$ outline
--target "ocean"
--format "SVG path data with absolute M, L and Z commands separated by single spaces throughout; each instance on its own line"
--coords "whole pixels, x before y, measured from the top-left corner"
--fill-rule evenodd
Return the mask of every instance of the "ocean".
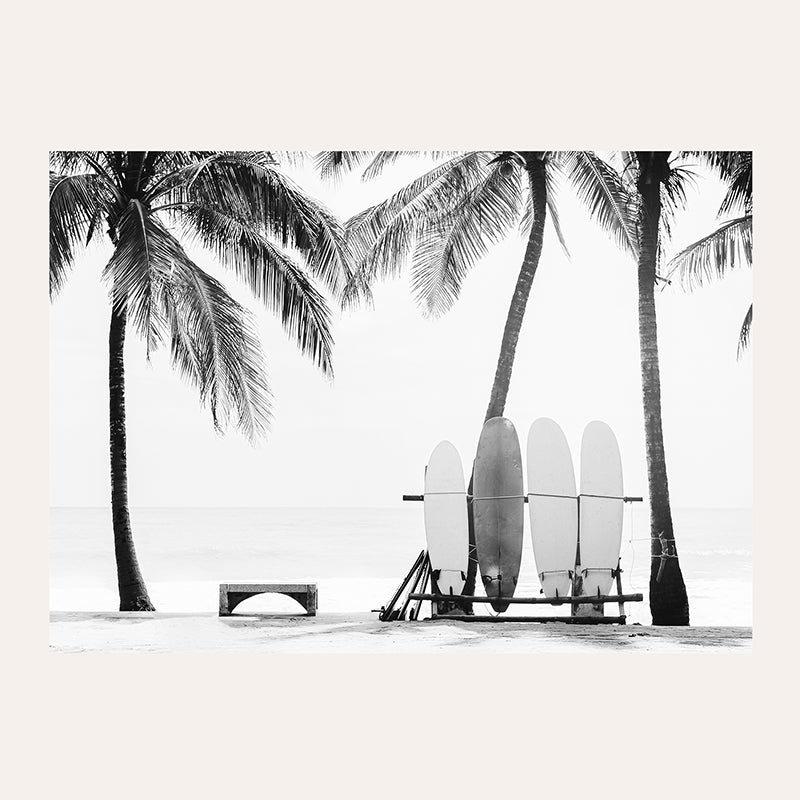
M 320 612 L 367 612 L 386 603 L 425 544 L 422 503 L 395 508 L 135 508 L 131 513 L 138 558 L 152 599 L 159 612 L 216 611 L 219 582 L 295 580 L 318 583 Z M 676 540 L 690 601 L 691 623 L 698 625 L 752 625 L 752 511 L 748 509 L 674 509 L 673 514 Z M 118 607 L 110 508 L 52 508 L 50 515 L 50 609 L 54 611 L 113 611 Z M 629 622 L 650 623 L 647 601 L 649 553 L 647 508 L 626 508 L 622 547 L 623 591 L 644 593 L 646 602 L 626 604 Z M 517 595 L 532 596 L 539 593 L 526 512 L 525 544 Z M 238 611 L 300 611 L 293 600 L 277 596 L 260 596 L 244 602 Z M 562 613 L 546 607 L 512 606 L 509 614 Z

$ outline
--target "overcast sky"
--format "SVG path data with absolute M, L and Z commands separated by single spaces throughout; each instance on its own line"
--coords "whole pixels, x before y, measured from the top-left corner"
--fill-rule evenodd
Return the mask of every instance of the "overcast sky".
M 290 343 L 279 325 L 211 256 L 189 249 L 200 265 L 222 280 L 256 315 L 275 399 L 273 428 L 266 441 L 253 447 L 234 431 L 223 437 L 214 432 L 209 411 L 170 368 L 166 354 L 157 353 L 147 365 L 143 346 L 131 331 L 126 349 L 129 487 L 132 506 L 397 506 L 403 493 L 422 492 L 423 467 L 437 442 L 449 438 L 459 450 L 466 470 L 471 464 L 489 395 L 506 314 L 524 250 L 524 241 L 515 235 L 494 249 L 474 268 L 455 307 L 440 319 L 426 319 L 411 298 L 408 275 L 376 287 L 374 308 L 336 315 L 333 383 L 326 380 Z M 636 266 L 595 227 L 565 188 L 560 194 L 561 220 L 572 258 L 567 261 L 549 225 L 518 348 L 506 412 L 516 426 L 523 448 L 530 423 L 538 416 L 551 416 L 564 428 L 577 466 L 582 429 L 592 418 L 608 421 L 620 440 L 626 493 L 647 495 L 639 363 Z M 665 444 L 672 502 L 675 507 L 750 507 L 752 503 L 752 354 L 736 361 L 736 336 L 752 296 L 752 272 L 744 269 L 690 295 L 674 285 L 657 294 Z M 111 248 L 98 246 L 80 256 L 73 274 L 50 310 L 50 499 L 53 506 L 103 506 L 109 503 L 107 348 L 109 303 L 100 275 Z M 310 171 L 295 174 L 305 187 L 345 219 L 428 169 L 430 162 L 407 159 L 378 181 L 362 184 L 355 175 L 338 186 L 321 184 Z M 688 209 L 674 229 L 669 255 L 713 229 L 724 186 L 705 175 L 690 193 Z

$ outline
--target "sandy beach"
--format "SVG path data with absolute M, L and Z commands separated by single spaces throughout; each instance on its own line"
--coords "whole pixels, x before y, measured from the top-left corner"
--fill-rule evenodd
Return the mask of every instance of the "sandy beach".
M 108 509 L 56 509 L 51 512 L 50 565 L 50 650 L 54 652 L 537 652 L 692 652 L 704 649 L 750 651 L 752 634 L 751 522 L 749 512 L 685 512 L 680 515 L 692 607 L 691 628 L 653 628 L 646 597 L 649 564 L 647 540 L 625 541 L 622 560 L 625 591 L 645 593 L 645 602 L 626 604 L 627 626 L 582 627 L 560 624 L 425 622 L 431 607 L 423 603 L 420 622 L 381 623 L 371 611 L 388 602 L 414 556 L 425 545 L 421 507 L 387 509 L 136 509 L 138 546 L 157 613 L 119 614 Z M 305 618 L 294 600 L 278 595 L 259 595 L 243 602 L 232 617 L 217 616 L 220 582 L 288 582 L 317 583 L 319 595 L 318 617 Z M 530 547 L 525 547 L 518 595 L 535 596 L 540 590 Z M 530 614 L 522 605 L 510 607 L 505 616 Z M 568 608 L 546 608 L 537 614 L 569 614 Z
M 559 624 L 495 623 L 468 623 L 456 621 L 379 622 L 376 614 L 321 613 L 316 616 L 238 615 L 222 618 L 213 613 L 138 613 L 50 612 L 50 652 L 138 652 L 339 653 L 378 652 L 384 653 L 467 652 L 558 653 L 603 652 L 751 652 L 752 628 L 743 626 L 669 628 L 637 625 L 581 626 Z

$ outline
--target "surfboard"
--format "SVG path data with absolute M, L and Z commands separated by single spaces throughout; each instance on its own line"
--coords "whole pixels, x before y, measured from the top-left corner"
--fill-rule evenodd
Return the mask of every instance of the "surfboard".
M 612 571 L 618 567 L 623 521 L 623 483 L 620 453 L 615 434 L 605 422 L 593 421 L 588 424 L 583 433 L 581 449 L 580 508 L 580 563 L 584 595 L 608 594 L 613 580 Z
M 467 502 L 464 476 L 461 460 L 457 450 L 449 441 L 441 441 L 433 451 L 425 473 L 424 504 L 424 521 L 431 568 L 439 592 L 443 594 L 462 594 L 468 566 L 468 531 Z
M 568 443 L 560 426 L 550 418 L 539 418 L 530 426 L 527 442 L 528 502 L 535 564 L 543 590 L 547 597 L 563 597 L 570 594 L 572 575 L 575 567 L 578 536 L 578 508 L 574 467 Z
M 501 599 L 513 596 L 518 578 L 522 553 L 524 510 L 522 464 L 518 436 L 511 421 L 502 417 L 495 417 L 486 422 L 480 435 L 474 467 L 473 492 L 473 512 L 475 536 L 480 573 L 487 596 L 494 599 L 490 605 L 498 612 L 505 611 L 509 604 Z

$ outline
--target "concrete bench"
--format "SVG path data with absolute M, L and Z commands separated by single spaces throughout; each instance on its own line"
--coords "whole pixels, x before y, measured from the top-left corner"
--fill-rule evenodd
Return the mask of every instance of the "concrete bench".
M 227 616 L 231 614 L 236 606 L 246 599 L 259 594 L 270 593 L 279 593 L 293 598 L 303 606 L 308 616 L 315 616 L 317 608 L 317 584 L 271 583 L 264 584 L 250 583 L 227 583 L 220 584 L 219 595 L 219 616 Z

